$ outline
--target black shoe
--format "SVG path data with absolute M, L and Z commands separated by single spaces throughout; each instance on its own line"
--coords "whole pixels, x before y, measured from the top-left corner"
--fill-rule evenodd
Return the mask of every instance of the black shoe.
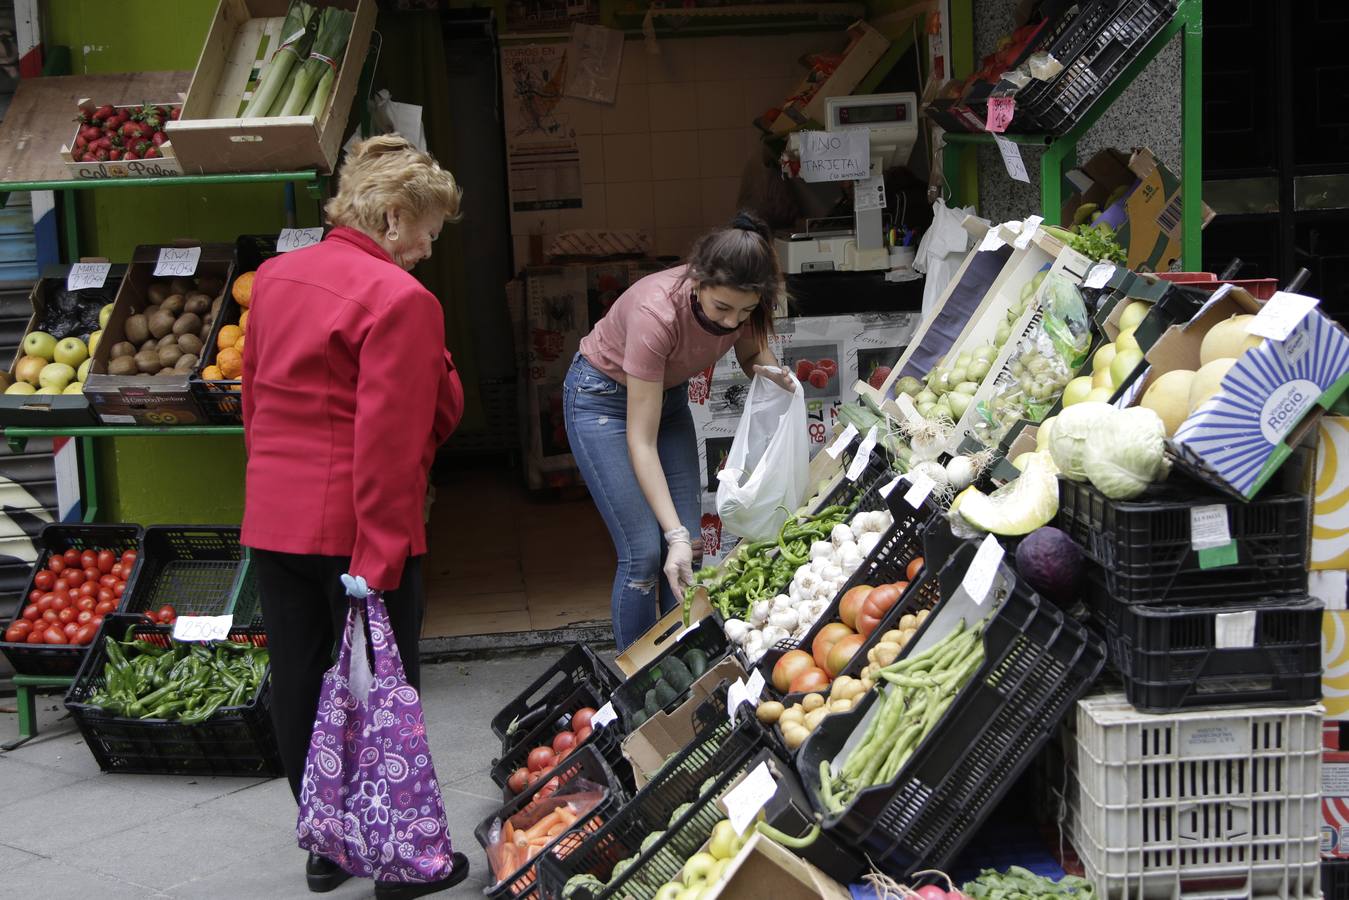
M 379 900 L 408 900 L 445 890 L 454 886 L 466 879 L 469 873 L 469 862 L 463 853 L 455 852 L 452 858 L 452 872 L 448 877 L 434 882 L 410 883 L 375 882 L 375 897 Z
M 311 892 L 322 893 L 331 891 L 350 878 L 350 874 L 343 870 L 335 863 L 311 851 L 308 856 L 305 868 L 308 887 Z

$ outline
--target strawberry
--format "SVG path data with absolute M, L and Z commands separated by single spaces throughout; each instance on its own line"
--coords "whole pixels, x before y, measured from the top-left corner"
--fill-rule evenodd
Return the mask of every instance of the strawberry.
M 811 373 L 817 366 L 813 361 L 802 359 L 797 362 L 795 372 L 798 381 L 806 381 L 809 377 Z
M 153 146 L 144 153 L 144 158 L 148 159 L 155 158 L 161 158 L 162 155 L 158 147 Z
M 125 161 L 130 161 L 139 160 L 140 156 L 133 150 L 127 150 L 123 155 L 122 159 Z
M 133 115 L 134 119 L 145 124 L 153 131 L 161 130 L 164 120 L 164 116 L 162 110 L 158 107 L 147 104 Z
M 91 143 L 99 139 L 104 134 L 98 126 L 84 126 L 80 130 L 79 136 L 87 143 Z
M 152 147 L 150 143 L 145 141 L 141 141 L 134 146 L 133 150 L 140 158 L 144 158 Z
M 107 161 L 109 157 L 109 151 L 102 148 L 100 148 L 94 151 L 94 159 L 100 162 Z
M 181 108 L 179 107 L 172 107 L 169 112 L 169 116 L 170 120 L 177 120 L 180 118 Z
M 822 370 L 817 368 L 809 373 L 808 378 L 809 384 L 818 389 L 824 389 L 829 385 L 830 377 Z
M 112 161 L 120 161 L 122 158 L 123 151 L 119 149 L 114 149 L 109 152 L 109 159 Z
M 883 386 L 884 382 L 890 375 L 892 368 L 888 366 L 877 366 L 868 378 L 868 385 L 874 389 L 879 389 Z
M 142 125 L 138 122 L 131 121 L 124 124 L 118 129 L 118 133 L 125 139 L 134 139 L 140 136 L 142 132 Z
M 831 379 L 838 372 L 838 363 L 832 359 L 824 358 L 818 362 L 817 367 L 826 373 Z
M 92 115 L 93 121 L 102 122 L 110 118 L 116 114 L 116 111 L 112 105 L 105 104 L 95 110 Z
M 151 139 L 155 147 L 159 147 L 168 140 L 168 139 L 165 133 L 161 131 L 155 131 L 153 134 Z

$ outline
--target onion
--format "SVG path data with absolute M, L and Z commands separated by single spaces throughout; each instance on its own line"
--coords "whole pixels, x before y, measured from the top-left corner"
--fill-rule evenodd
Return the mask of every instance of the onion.
M 945 465 L 945 475 L 952 488 L 957 491 L 963 490 L 971 484 L 975 476 L 974 462 L 969 458 L 964 456 L 955 456 Z

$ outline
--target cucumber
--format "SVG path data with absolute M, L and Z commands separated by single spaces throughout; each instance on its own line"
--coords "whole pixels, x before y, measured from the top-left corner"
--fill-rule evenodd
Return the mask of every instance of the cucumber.
M 682 693 L 690 687 L 695 677 L 683 660 L 676 656 L 672 656 L 663 663 L 665 673 L 664 682 L 677 693 Z
M 688 651 L 683 658 L 683 662 L 694 680 L 698 678 L 706 672 L 708 668 L 708 661 L 706 653 L 700 649 L 695 648 Z
M 657 683 L 653 690 L 657 704 L 655 712 L 662 710 L 671 703 L 678 699 L 680 692 L 675 690 L 667 681 L 662 681 Z

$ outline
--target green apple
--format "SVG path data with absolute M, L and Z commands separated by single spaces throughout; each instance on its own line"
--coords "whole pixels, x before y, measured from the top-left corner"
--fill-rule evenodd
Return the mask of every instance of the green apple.
M 1151 308 L 1151 304 L 1140 300 L 1136 300 L 1129 303 L 1122 312 L 1119 321 L 1119 326 L 1122 331 L 1132 331 L 1146 316 Z
M 683 889 L 683 885 L 677 882 L 664 884 L 656 894 L 654 900 L 677 900 Z
M 709 875 L 709 883 L 714 884 L 719 882 L 724 878 L 726 871 L 732 863 L 734 859 L 719 859 L 712 869 Z
M 1117 354 L 1125 350 L 1142 350 L 1134 335 L 1134 329 L 1127 329 L 1120 332 L 1114 343 Z
M 1064 407 L 1070 406 L 1085 400 L 1092 389 L 1092 378 L 1088 376 L 1079 376 L 1068 382 L 1064 389 L 1061 402 Z
M 77 371 L 76 378 L 77 381 L 82 383 L 87 381 L 92 363 L 92 358 L 90 358 L 81 363 Z
M 1106 387 L 1113 387 L 1112 373 L 1108 367 L 1101 370 L 1093 372 L 1092 379 L 1092 384 L 1093 388 Z
M 713 857 L 718 860 L 730 859 L 737 855 L 745 841 L 735 830 L 730 821 L 722 818 L 714 827 L 709 842 L 708 850 Z
M 57 344 L 56 340 L 51 334 L 40 331 L 32 331 L 24 338 L 23 347 L 25 354 L 40 357 L 49 362 L 53 360 Z
M 706 882 L 701 882 L 696 884 L 687 886 L 678 894 L 678 900 L 699 900 L 706 893 L 707 887 Z
M 1085 401 L 1094 402 L 1109 402 L 1114 392 L 1114 388 L 1093 388 L 1086 396 Z
M 89 358 L 90 352 L 83 341 L 75 337 L 69 337 L 62 340 L 55 346 L 54 361 L 75 368 Z
M 72 366 L 64 363 L 50 363 L 42 369 L 39 375 L 39 383 L 42 388 L 49 388 L 59 394 L 64 388 L 75 379 L 76 371 Z
M 711 870 L 717 861 L 716 857 L 707 852 L 700 852 L 693 855 L 684 865 L 682 876 L 685 887 L 705 883 L 708 879 Z
M 38 386 L 40 373 L 49 362 L 41 356 L 25 355 L 15 364 L 14 371 L 15 377 L 20 381 L 25 382 L 35 387 Z
M 66 386 L 62 393 L 67 395 L 82 394 L 84 387 L 82 382 L 78 381 L 73 381 Z
M 1036 452 L 1042 452 L 1048 449 L 1049 442 L 1056 416 L 1052 416 L 1045 419 L 1038 427 L 1036 433 Z
M 33 385 L 25 381 L 18 381 L 6 388 L 4 393 L 11 395 L 29 395 L 34 394 L 36 390 Z
M 88 343 L 88 356 L 92 358 L 95 354 L 103 333 L 102 329 L 91 333 Z
M 1117 351 L 1114 344 L 1104 344 L 1097 350 L 1092 359 L 1092 367 L 1093 373 L 1108 369 L 1115 356 Z
M 98 321 L 100 329 L 106 328 L 114 307 L 114 303 L 109 303 L 100 309 Z
M 1109 368 L 1112 385 L 1122 385 L 1133 372 L 1137 366 L 1143 362 L 1144 357 L 1141 351 L 1137 349 L 1126 349 L 1118 351 Z

